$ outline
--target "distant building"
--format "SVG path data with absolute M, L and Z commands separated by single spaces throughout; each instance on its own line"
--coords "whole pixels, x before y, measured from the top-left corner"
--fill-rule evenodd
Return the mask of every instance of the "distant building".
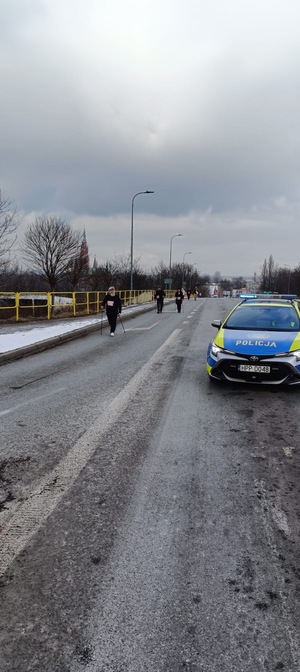
M 219 289 L 218 284 L 217 284 L 214 283 L 209 285 L 209 296 L 212 297 L 218 297 L 219 293 Z
M 82 263 L 82 267 L 86 269 L 88 273 L 90 267 L 89 258 L 89 252 L 86 238 L 86 234 L 85 229 L 84 229 L 80 251 L 80 258 Z

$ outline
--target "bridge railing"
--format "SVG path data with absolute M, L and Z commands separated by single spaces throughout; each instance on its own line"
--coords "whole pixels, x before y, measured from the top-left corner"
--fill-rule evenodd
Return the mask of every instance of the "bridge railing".
M 50 320 L 51 319 L 71 317 L 79 317 L 100 313 L 102 300 L 107 292 L 106 290 L 100 290 L 98 291 L 44 292 L 0 292 L 0 323 L 10 321 L 17 322 L 44 319 Z M 155 300 L 155 290 L 122 290 L 118 292 L 123 306 L 138 305 L 144 304 Z M 173 298 L 174 292 L 166 290 L 166 298 Z

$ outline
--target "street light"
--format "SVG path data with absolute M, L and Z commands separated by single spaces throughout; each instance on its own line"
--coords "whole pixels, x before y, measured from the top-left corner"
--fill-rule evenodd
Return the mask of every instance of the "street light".
M 169 271 L 169 289 L 171 290 L 172 281 L 171 276 L 172 255 L 172 242 L 173 238 L 182 236 L 184 235 L 180 233 L 172 236 L 170 240 L 170 252 Z
M 147 191 L 138 192 L 134 195 L 132 199 L 131 216 L 131 236 L 130 257 L 130 289 L 132 292 L 133 286 L 133 222 L 134 204 L 134 200 L 138 195 L 143 194 L 152 194 L 155 192 L 153 191 L 145 190 Z
M 193 254 L 190 252 L 186 252 L 185 254 L 184 252 L 183 258 L 182 275 L 182 288 L 184 284 L 184 270 L 185 256 L 190 255 L 188 254 Z

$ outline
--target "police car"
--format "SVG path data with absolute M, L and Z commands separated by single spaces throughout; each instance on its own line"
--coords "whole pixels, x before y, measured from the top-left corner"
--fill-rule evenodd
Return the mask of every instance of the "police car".
M 207 372 L 211 380 L 275 385 L 284 384 L 295 385 L 300 383 L 300 307 L 296 295 L 279 295 L 275 296 L 259 295 L 240 295 L 241 300 L 233 309 L 224 321 L 214 320 L 211 324 L 218 329 L 217 336 L 210 342 L 207 353 Z

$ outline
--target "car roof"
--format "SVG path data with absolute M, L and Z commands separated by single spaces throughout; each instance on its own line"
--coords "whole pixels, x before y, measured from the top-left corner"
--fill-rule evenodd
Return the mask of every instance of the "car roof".
M 274 306 L 274 303 L 278 303 L 282 306 L 282 303 L 287 303 L 292 304 L 299 303 L 300 300 L 297 295 L 293 294 L 256 294 L 252 294 L 241 294 L 239 298 L 241 299 L 241 303 L 251 302 L 258 303 L 264 303 L 266 302 Z
M 289 298 L 289 297 L 244 297 L 238 305 L 247 305 L 245 304 L 254 305 L 267 305 L 271 307 L 278 306 L 284 306 L 282 305 L 288 306 L 295 307 L 299 308 L 299 300 L 293 297 Z
M 295 300 L 281 299 L 246 299 L 237 305 L 243 305 L 247 304 L 252 305 L 263 305 L 276 306 L 276 305 L 280 306 L 285 305 L 294 306 L 295 304 Z

